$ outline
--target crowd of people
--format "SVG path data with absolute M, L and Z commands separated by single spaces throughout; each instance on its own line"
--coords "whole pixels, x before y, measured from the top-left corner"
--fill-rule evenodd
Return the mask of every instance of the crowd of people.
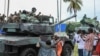
M 24 10 L 21 11 L 20 9 L 19 12 L 14 11 L 16 12 L 13 14 L 11 14 L 7 17 L 7 16 L 3 14 L 2 16 L 0 13 L 0 22 L 12 22 L 10 23 L 16 22 L 14 23 L 19 22 L 28 22 L 26 21 L 30 22 L 34 22 L 32 21 L 38 22 L 37 18 L 41 13 L 40 11 L 36 16 L 36 8 L 34 6 L 31 11 L 31 12 Z M 5 20 L 6 17 L 8 19 Z
M 75 33 L 73 40 L 74 43 L 78 45 L 78 56 L 91 56 L 95 54 L 100 56 L 100 33 L 96 32 L 93 28 L 89 28 L 87 33 L 85 30 L 78 30 L 77 33 Z M 40 40 L 38 44 L 38 45 L 35 46 L 40 47 L 40 49 L 38 55 L 39 56 L 61 56 L 62 51 L 64 42 L 63 43 L 63 39 L 62 41 L 59 37 L 60 36 L 54 35 L 51 40 L 43 41 L 42 41 L 40 36 Z
M 81 56 L 91 56 L 95 54 L 95 55 L 99 55 L 100 56 L 100 39 L 99 41 L 100 37 L 100 33 L 98 33 L 94 30 L 92 29 L 94 28 L 89 28 L 87 33 L 85 30 L 78 30 L 76 34 L 74 35 L 73 42 L 78 45 L 78 55 Z

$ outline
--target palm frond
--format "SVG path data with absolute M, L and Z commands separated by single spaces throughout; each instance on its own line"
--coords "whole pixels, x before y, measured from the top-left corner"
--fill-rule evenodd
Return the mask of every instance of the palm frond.
M 81 6 L 78 4 L 76 4 L 76 7 L 75 7 L 77 11 L 80 11 L 81 10 Z
M 76 0 L 77 3 L 81 5 L 83 5 L 82 0 Z
M 73 6 L 73 10 L 80 11 L 81 9 L 81 5 L 79 3 L 75 2 L 73 2 L 74 8 Z
M 65 2 L 70 2 L 70 0 L 62 0 Z
M 67 10 L 68 12 L 72 13 L 73 9 L 73 3 L 70 3 Z
M 78 13 L 76 12 L 81 10 L 81 6 L 83 5 L 82 0 L 62 0 L 65 2 L 69 2 L 69 5 L 67 9 L 68 12 L 72 13 L 72 12 L 76 13 Z

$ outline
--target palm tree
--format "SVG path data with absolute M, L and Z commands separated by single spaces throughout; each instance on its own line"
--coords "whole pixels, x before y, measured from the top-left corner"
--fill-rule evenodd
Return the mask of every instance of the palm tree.
M 71 13 L 74 12 L 75 15 L 78 13 L 76 12 L 81 10 L 81 6 L 83 5 L 82 0 L 62 0 L 65 2 L 69 2 L 69 5 L 67 11 Z M 75 20 L 76 21 L 77 21 L 76 17 Z

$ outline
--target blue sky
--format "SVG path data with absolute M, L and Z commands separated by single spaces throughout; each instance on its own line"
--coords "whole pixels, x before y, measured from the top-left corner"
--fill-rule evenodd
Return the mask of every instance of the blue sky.
M 31 11 L 32 6 L 33 7 L 36 7 L 37 9 L 37 14 L 38 12 L 42 12 L 42 14 L 46 15 L 50 15 L 50 14 L 56 18 L 57 18 L 57 6 L 56 8 L 57 4 L 57 0 L 9 0 L 11 1 L 10 4 L 10 13 L 14 13 L 14 11 L 22 10 L 26 9 L 25 10 Z M 87 14 L 87 16 L 93 18 L 94 16 L 94 0 L 82 0 L 83 2 L 82 10 L 77 13 L 78 16 L 77 17 L 78 21 L 82 18 L 84 14 Z M 64 3 L 62 0 L 62 14 L 61 12 L 62 16 L 61 18 L 62 20 L 70 16 L 71 15 L 68 11 L 67 13 L 67 8 L 69 3 Z M 96 15 L 98 19 L 99 20 L 100 20 L 100 16 L 98 15 L 100 15 L 99 11 L 100 13 L 100 6 L 99 8 L 100 4 L 100 2 L 99 4 L 100 0 L 95 0 L 96 5 L 95 3 L 96 11 Z M 0 5 L 1 9 L 0 7 L 0 13 L 3 14 L 4 12 L 4 0 L 0 0 Z M 71 21 L 75 21 L 73 18 Z

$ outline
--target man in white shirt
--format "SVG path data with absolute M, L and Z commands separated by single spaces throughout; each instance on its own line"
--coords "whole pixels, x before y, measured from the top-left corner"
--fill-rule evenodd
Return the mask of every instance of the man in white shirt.
M 82 30 L 78 30 L 77 34 L 74 35 L 74 43 L 77 43 L 78 45 L 78 52 L 79 56 L 83 56 L 84 43 L 84 39 L 83 41 L 82 36 L 86 33 Z

